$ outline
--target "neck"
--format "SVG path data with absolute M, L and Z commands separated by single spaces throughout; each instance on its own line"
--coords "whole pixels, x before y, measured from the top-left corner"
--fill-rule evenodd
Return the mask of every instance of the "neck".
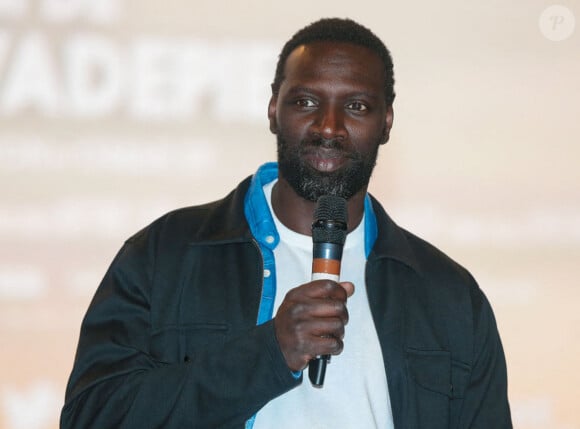
M 283 177 L 280 176 L 272 191 L 272 206 L 277 217 L 286 227 L 298 233 L 306 235 L 311 235 L 311 227 L 316 206 L 316 202 L 309 201 L 299 196 Z M 348 233 L 356 228 L 362 219 L 364 212 L 364 200 L 366 193 L 366 187 L 354 195 L 347 201 L 348 219 Z

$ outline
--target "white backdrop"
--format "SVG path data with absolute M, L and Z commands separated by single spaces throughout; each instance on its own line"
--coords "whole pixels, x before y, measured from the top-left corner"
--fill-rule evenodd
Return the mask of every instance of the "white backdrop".
M 275 158 L 275 140 L 267 131 L 266 107 L 277 54 L 285 40 L 304 25 L 322 16 L 352 17 L 371 28 L 387 43 L 394 57 L 396 81 L 395 121 L 390 143 L 383 147 L 371 188 L 397 222 L 434 243 L 472 271 L 493 304 L 507 355 L 514 424 L 518 428 L 579 429 L 578 395 L 580 347 L 577 277 L 580 273 L 580 170 L 579 165 L 580 35 L 574 21 L 580 14 L 577 1 L 561 1 L 556 8 L 546 0 L 468 2 L 457 0 L 426 2 L 296 0 L 292 2 L 202 0 L 0 0 L 0 342 L 0 429 L 56 429 L 65 385 L 72 363 L 81 319 L 102 275 L 124 239 L 167 210 L 219 198 L 262 163 Z

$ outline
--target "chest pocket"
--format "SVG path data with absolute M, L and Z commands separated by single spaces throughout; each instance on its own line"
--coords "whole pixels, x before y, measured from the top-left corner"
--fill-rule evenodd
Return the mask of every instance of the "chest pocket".
M 225 341 L 228 331 L 228 326 L 224 324 L 209 324 L 201 324 L 177 326 L 170 326 L 155 331 L 151 337 L 150 348 L 151 354 L 155 360 L 161 363 L 173 364 L 180 363 L 187 363 L 194 360 L 198 354 L 205 352 L 211 352 L 218 349 Z
M 459 407 L 469 380 L 470 372 L 469 365 L 451 359 L 451 354 L 447 351 L 439 351 L 407 349 L 407 366 L 409 377 L 409 427 L 416 428 L 445 429 L 450 427 L 456 416 L 455 412 Z

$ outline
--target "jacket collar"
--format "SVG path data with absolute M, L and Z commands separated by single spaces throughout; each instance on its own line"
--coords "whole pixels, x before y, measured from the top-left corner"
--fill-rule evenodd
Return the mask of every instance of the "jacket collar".
M 252 177 L 247 177 L 232 191 L 223 199 L 195 207 L 191 207 L 185 210 L 199 212 L 197 219 L 201 219 L 201 224 L 197 225 L 190 240 L 191 244 L 210 243 L 217 244 L 221 243 L 244 242 L 251 241 L 253 237 L 244 218 L 244 199 Z
M 419 273 L 421 272 L 421 267 L 419 262 L 408 239 L 410 233 L 400 227 L 394 222 L 375 198 L 369 195 L 372 206 L 372 210 L 376 219 L 376 224 L 378 225 L 377 238 L 375 242 L 369 258 L 384 259 L 391 259 L 402 263 Z

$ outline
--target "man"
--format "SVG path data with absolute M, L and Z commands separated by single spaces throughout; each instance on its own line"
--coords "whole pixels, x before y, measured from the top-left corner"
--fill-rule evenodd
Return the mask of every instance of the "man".
M 393 68 L 389 52 L 372 32 L 350 20 L 326 19 L 312 24 L 296 33 L 281 51 L 268 110 L 271 131 L 277 136 L 279 164 L 266 164 L 221 201 L 169 213 L 128 240 L 111 265 L 90 306 L 83 323 L 75 364 L 68 387 L 60 425 L 65 428 L 430 428 L 511 428 L 505 362 L 492 310 L 471 275 L 432 246 L 398 227 L 366 191 L 380 145 L 387 143 L 393 120 Z M 339 283 L 329 280 L 310 281 L 312 255 L 311 226 L 317 199 L 324 194 L 347 199 L 348 227 Z M 311 359 L 321 355 L 333 355 L 323 388 L 315 388 L 301 375 Z

